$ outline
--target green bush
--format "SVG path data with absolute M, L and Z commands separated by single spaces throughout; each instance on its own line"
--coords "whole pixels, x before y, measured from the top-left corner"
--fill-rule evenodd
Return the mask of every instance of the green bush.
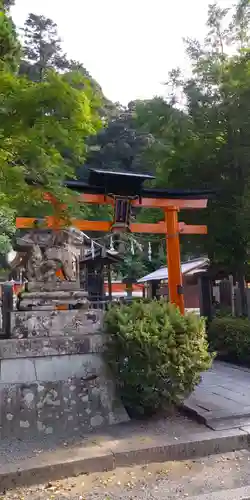
M 219 356 L 225 360 L 250 366 L 250 320 L 243 318 L 238 318 L 227 316 L 229 317 L 219 317 L 214 319 L 209 326 L 208 335 L 209 342 L 211 349 L 216 350 Z
M 181 315 L 178 309 L 164 301 L 152 301 L 148 303 L 135 301 L 130 304 L 112 306 L 106 313 L 104 322 L 105 331 L 108 335 L 106 354 L 107 361 L 113 373 L 124 404 L 131 415 L 149 415 L 167 406 L 179 403 L 191 392 L 200 380 L 200 373 L 210 367 L 213 356 L 208 353 L 208 346 L 205 333 L 205 321 L 194 314 Z

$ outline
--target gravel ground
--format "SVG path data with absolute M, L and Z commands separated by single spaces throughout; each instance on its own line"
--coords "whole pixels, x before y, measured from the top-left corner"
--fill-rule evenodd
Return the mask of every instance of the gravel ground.
M 97 446 L 107 441 L 126 438 L 130 441 L 134 437 L 143 439 L 149 437 L 164 435 L 164 437 L 173 437 L 177 439 L 184 436 L 209 430 L 205 426 L 194 421 L 174 411 L 172 414 L 162 418 L 158 417 L 152 418 L 148 421 L 139 422 L 132 421 L 127 424 L 115 425 L 98 432 L 94 432 L 88 435 L 79 435 L 72 437 L 63 437 L 54 435 L 50 435 L 40 439 L 18 440 L 2 439 L 0 450 L 0 466 L 40 455 L 48 456 L 46 455 L 55 451 L 59 454 L 61 449 L 82 446 Z
M 242 487 L 250 485 L 250 451 L 243 451 L 221 455 L 215 455 L 202 459 L 179 462 L 166 462 L 162 464 L 153 464 L 120 469 L 102 474 L 84 475 L 50 484 L 37 486 L 32 488 L 6 492 L 0 500 L 113 500 L 169 500 L 191 498 L 192 496 L 211 492 Z M 225 491 L 225 499 L 227 498 Z

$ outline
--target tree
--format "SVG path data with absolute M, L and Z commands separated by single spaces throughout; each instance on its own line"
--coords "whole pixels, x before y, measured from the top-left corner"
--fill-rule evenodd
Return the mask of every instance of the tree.
M 156 184 L 160 187 L 171 187 L 170 183 L 170 175 L 172 171 L 171 166 L 172 157 L 184 146 L 190 125 L 188 116 L 182 111 L 174 107 L 173 103 L 169 103 L 165 99 L 157 97 L 151 100 L 145 101 L 140 101 L 136 103 L 135 112 L 135 123 L 138 135 L 140 132 L 150 139 L 144 146 L 142 153 L 142 161 L 149 166 L 149 169 L 152 174 L 156 174 Z
M 57 25 L 52 19 L 31 13 L 28 17 L 23 28 L 24 36 L 24 41 L 23 50 L 24 58 L 21 62 L 19 71 L 21 75 L 27 75 L 32 81 L 42 81 L 46 76 L 47 71 L 52 69 L 60 73 L 64 73 L 68 71 L 77 72 L 86 80 L 90 82 L 93 91 L 102 99 L 103 95 L 101 87 L 92 77 L 82 63 L 74 60 L 68 59 L 62 48 L 62 41 L 58 33 L 58 29 Z
M 20 46 L 15 29 L 14 25 L 10 17 L 8 16 L 3 3 L 2 4 L 2 0 L 0 0 L 0 70 L 7 68 L 11 70 L 16 70 L 20 53 Z
M 98 113 L 102 116 L 107 116 L 112 105 L 104 96 L 101 87 L 95 79 L 93 79 L 83 64 L 78 61 L 68 59 L 62 48 L 62 42 L 58 32 L 58 28 L 55 22 L 49 18 L 34 14 L 30 14 L 24 25 L 24 40 L 23 53 L 24 57 L 21 62 L 18 73 L 22 76 L 27 76 L 30 80 L 38 82 L 46 79 L 48 71 L 52 69 L 58 73 L 63 74 L 69 73 L 68 82 L 77 80 L 76 75 L 78 74 L 82 89 L 82 82 L 91 87 L 92 93 L 98 103 L 97 107 Z
M 27 74 L 33 80 L 42 81 L 45 75 L 46 70 L 54 68 L 52 69 L 63 71 L 61 70 L 69 69 L 70 64 L 62 50 L 61 45 L 61 41 L 58 35 L 57 26 L 51 19 L 31 13 L 25 23 L 24 30 L 24 43 L 23 50 L 25 58 L 20 67 L 20 74 Z
M 34 82 L 15 73 L 17 67 L 19 44 L 14 26 L 3 8 L 0 13 L 0 121 L 1 125 L 0 158 L 0 208 L 20 211 L 24 214 L 37 204 L 44 203 L 43 194 L 44 190 L 54 193 L 61 199 L 67 197 L 67 192 L 63 185 L 63 181 L 68 177 L 73 177 L 75 172 L 75 165 L 83 162 L 86 154 L 86 141 L 89 136 L 97 131 L 101 124 L 97 111 L 98 101 L 88 80 L 78 73 L 74 72 L 59 75 L 54 71 L 47 68 L 46 80 Z M 27 179 L 37 184 L 35 189 L 26 184 Z M 49 24 L 53 34 L 54 25 Z
M 232 34 L 231 38 L 234 43 L 237 43 L 240 49 L 248 48 L 250 39 L 249 34 L 250 11 L 250 7 L 249 0 L 240 0 L 237 5 L 230 28 Z
M 94 168 L 98 168 L 116 171 L 137 172 L 148 173 L 148 166 L 141 156 L 149 140 L 148 134 L 140 130 L 136 126 L 133 106 L 131 102 L 130 107 L 126 108 L 121 107 L 113 108 L 112 113 L 114 113 L 107 122 L 103 129 L 98 133 L 96 137 L 91 138 L 89 145 L 89 153 L 87 159 L 87 166 Z M 84 173 L 80 168 L 79 175 L 83 177 Z
M 8 10 L 15 5 L 15 0 L 3 0 L 3 6 L 5 10 Z
M 187 50 L 192 62 L 192 78 L 181 82 L 186 97 L 187 109 L 187 126 L 181 141 L 179 133 L 171 154 L 166 161 L 160 160 L 158 167 L 160 179 L 167 178 L 171 187 L 191 187 L 210 188 L 217 191 L 217 197 L 210 202 L 208 210 L 198 214 L 190 214 L 187 220 L 195 222 L 197 216 L 208 224 L 209 232 L 203 244 L 213 263 L 222 267 L 229 273 L 233 273 L 241 288 L 243 305 L 246 305 L 243 291 L 245 274 L 248 270 L 250 236 L 249 213 L 249 183 L 250 177 L 249 152 L 249 82 L 250 72 L 248 48 L 249 44 L 249 3 L 240 1 L 228 25 L 228 9 L 221 9 L 215 4 L 210 6 L 208 16 L 208 34 L 203 45 L 194 40 L 187 40 Z M 154 134 L 158 136 L 162 135 L 162 126 L 160 122 Z M 228 54 L 228 44 L 235 51 L 233 55 Z M 165 134 L 169 134 L 165 125 Z M 165 146 L 168 141 L 164 138 Z
M 35 84 L 26 79 L 19 78 L 7 73 L 0 74 L 0 93 L 2 97 L 1 102 L 0 118 L 2 125 L 2 135 L 0 147 L 1 174 L 0 181 L 1 191 L 11 196 L 13 202 L 23 199 L 26 195 L 30 196 L 30 190 L 25 187 L 25 178 L 28 178 L 43 186 L 42 190 L 48 190 L 60 197 L 64 192 L 62 184 L 67 177 L 73 177 L 74 173 L 73 166 L 74 162 L 82 163 L 86 152 L 85 139 L 99 127 L 98 117 L 92 107 L 91 102 L 91 95 L 70 85 L 65 78 L 52 72 L 48 74 L 46 81 Z M 65 161 L 64 154 L 66 148 L 69 153 L 71 160 Z M 42 193 L 36 189 L 37 194 Z
M 5 205 L 1 205 L 0 208 L 0 256 L 2 255 L 6 255 L 11 248 L 11 240 L 15 233 L 15 212 L 7 206 Z
M 194 126 L 197 146 L 193 156 L 192 176 L 203 186 L 214 188 L 218 191 L 217 199 L 211 204 L 208 213 L 209 232 L 208 243 L 208 251 L 213 261 L 234 274 L 241 286 L 243 306 L 247 306 L 244 295 L 244 276 L 247 271 L 250 236 L 249 215 L 249 187 L 250 173 L 248 156 L 249 152 L 249 71 L 250 67 L 247 53 L 239 52 L 234 56 L 227 55 L 225 51 L 229 30 L 220 28 L 220 24 L 225 18 L 227 11 L 220 10 L 214 5 L 209 12 L 210 39 L 207 40 L 202 52 L 197 54 L 193 72 L 194 77 L 186 86 L 189 109 Z M 247 28 L 246 19 L 243 9 L 244 2 L 240 2 L 233 18 L 234 30 L 230 27 L 235 36 L 230 38 L 230 42 L 237 50 L 239 38 L 241 47 L 248 42 L 249 23 Z M 199 160 L 202 161 L 203 168 L 198 170 Z M 241 35 L 239 36 L 238 21 L 241 25 Z M 241 3 L 241 17 L 239 20 L 239 7 Z
M 192 76 L 188 79 L 182 78 L 178 70 L 171 72 L 171 91 L 167 99 L 156 99 L 136 103 L 134 111 L 134 125 L 137 135 L 144 133 L 151 139 L 139 152 L 140 159 L 156 174 L 156 186 L 177 188 L 209 188 L 217 192 L 216 198 L 210 201 L 207 211 L 183 213 L 181 219 L 188 223 L 208 223 L 209 234 L 204 238 L 195 237 L 195 243 L 191 238 L 182 245 L 183 254 L 195 255 L 207 253 L 213 262 L 229 273 L 233 273 L 243 289 L 244 275 L 248 270 L 250 234 L 249 213 L 250 150 L 249 123 L 250 110 L 249 105 L 250 60 L 248 51 L 249 45 L 249 25 L 250 13 L 249 2 L 241 0 L 231 14 L 228 9 L 220 9 L 215 3 L 209 7 L 207 26 L 208 32 L 203 44 L 195 40 L 186 40 L 186 48 L 192 64 Z M 145 220 L 160 220 L 163 215 L 159 212 L 142 212 L 138 215 Z M 184 94 L 185 110 L 178 109 L 179 96 Z

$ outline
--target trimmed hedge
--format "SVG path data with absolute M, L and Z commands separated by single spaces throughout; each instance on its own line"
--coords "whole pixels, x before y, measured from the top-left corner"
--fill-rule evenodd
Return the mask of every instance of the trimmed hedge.
M 227 361 L 238 363 L 245 365 L 250 366 L 250 320 L 243 318 L 238 318 L 227 316 L 229 317 L 219 317 L 214 319 L 211 323 L 208 330 L 208 336 L 210 347 L 213 350 L 217 351 L 219 357 Z
M 122 305 L 113 305 L 106 313 L 104 323 L 108 339 L 106 353 L 106 358 L 115 378 L 117 386 L 124 404 L 131 416 L 151 415 L 156 412 L 174 404 L 180 403 L 194 388 L 200 381 L 200 373 L 210 367 L 213 356 L 208 353 L 208 345 L 205 332 L 205 321 L 194 314 L 181 315 L 178 309 L 163 300 L 147 302 L 137 301 Z

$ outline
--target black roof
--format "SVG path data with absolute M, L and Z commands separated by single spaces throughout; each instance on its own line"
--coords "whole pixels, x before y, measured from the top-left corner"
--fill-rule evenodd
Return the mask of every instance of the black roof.
M 124 196 L 139 196 L 141 195 L 143 183 L 147 180 L 151 180 L 155 178 L 150 175 L 144 175 L 139 173 L 135 173 L 116 171 L 117 172 L 98 169 L 90 169 L 89 172 L 88 184 L 93 187 L 97 187 L 103 190 L 102 192 L 106 194 L 110 194 Z
M 145 197 L 151 198 L 155 198 L 186 199 L 202 199 L 210 197 L 214 195 L 216 191 L 205 189 L 206 190 L 176 189 L 169 189 L 147 188 L 143 188 L 141 191 L 141 195 Z M 65 186 L 72 190 L 88 194 L 106 194 L 102 186 L 94 186 L 82 181 L 75 180 L 65 181 Z
M 213 197 L 216 193 L 216 190 L 206 189 L 184 189 L 152 188 L 143 188 L 143 182 L 147 180 L 153 180 L 154 176 L 147 174 L 113 171 L 109 171 L 100 169 L 88 169 L 89 175 L 88 182 L 79 179 L 75 180 L 68 180 L 63 183 L 68 188 L 79 193 L 94 194 L 104 194 L 102 195 L 114 194 L 128 196 L 136 196 L 152 198 L 187 199 L 205 199 Z M 26 183 L 35 185 L 40 184 L 31 179 L 26 179 Z

